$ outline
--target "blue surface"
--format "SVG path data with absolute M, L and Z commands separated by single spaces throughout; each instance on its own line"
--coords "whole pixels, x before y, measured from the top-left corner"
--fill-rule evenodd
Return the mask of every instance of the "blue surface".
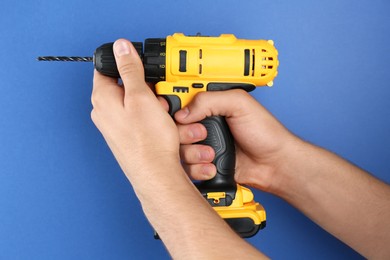
M 259 100 L 290 129 L 300 137 L 331 150 L 386 181 L 390 182 L 390 87 L 390 5 L 388 1 L 258 1 L 76 1 L 18 1 L 2 0 L 0 4 L 0 51 L 2 63 L 0 75 L 0 259 L 139 259 L 170 258 L 163 245 L 152 238 L 152 231 L 129 184 L 98 131 L 90 120 L 90 99 L 93 69 L 91 64 L 59 63 L 42 63 L 35 60 L 39 55 L 91 55 L 98 45 L 122 37 L 140 41 L 149 37 L 162 37 L 175 32 L 190 34 L 218 35 L 222 33 L 234 33 L 239 38 L 274 39 L 280 54 L 279 75 L 273 88 L 259 88 L 252 94 Z M 359 255 L 328 234 L 292 207 L 272 195 L 256 192 L 256 198 L 265 206 L 268 215 L 267 228 L 249 241 L 274 259 L 360 259 Z

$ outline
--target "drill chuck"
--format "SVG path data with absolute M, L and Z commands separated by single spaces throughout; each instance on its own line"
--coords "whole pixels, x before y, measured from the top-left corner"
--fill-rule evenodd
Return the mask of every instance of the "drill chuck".
M 140 57 L 143 61 L 146 82 L 156 83 L 165 80 L 166 56 L 166 38 L 150 38 L 145 40 L 144 51 L 143 50 L 143 42 L 132 42 Z M 116 78 L 120 77 L 119 71 L 118 71 L 115 58 L 113 51 L 113 42 L 102 45 L 95 50 L 93 57 L 62 56 L 41 56 L 36 59 L 39 61 L 58 61 L 81 62 L 93 62 L 96 70 L 104 75 Z
M 93 57 L 93 62 L 96 69 L 98 71 L 103 74 L 111 77 L 118 78 L 120 77 L 117 67 L 114 54 L 113 51 L 113 43 L 111 42 L 112 43 L 107 43 L 102 45 L 95 50 Z M 142 59 L 142 42 L 133 42 L 133 44 L 139 55 Z
M 144 51 L 142 42 L 132 42 L 140 57 L 143 61 L 145 76 L 145 81 L 155 83 L 160 81 L 165 80 L 165 70 L 166 42 L 165 38 L 150 38 L 145 40 Z M 120 76 L 116 64 L 115 58 L 113 52 L 113 43 L 106 43 L 96 49 L 93 58 L 93 60 L 96 70 L 105 75 L 112 77 L 119 78 Z

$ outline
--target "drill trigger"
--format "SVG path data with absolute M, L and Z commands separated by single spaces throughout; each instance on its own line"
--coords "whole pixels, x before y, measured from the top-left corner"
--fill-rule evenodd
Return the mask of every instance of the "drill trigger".
M 169 106 L 169 110 L 168 112 L 173 119 L 175 113 L 179 110 L 181 109 L 181 101 L 179 97 L 175 95 L 160 95 L 168 102 Z

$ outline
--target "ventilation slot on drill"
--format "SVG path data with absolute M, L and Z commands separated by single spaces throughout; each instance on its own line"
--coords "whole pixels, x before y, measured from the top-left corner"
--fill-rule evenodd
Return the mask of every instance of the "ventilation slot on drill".
M 252 77 L 254 76 L 255 66 L 255 51 L 254 49 L 250 50 L 249 49 L 245 49 L 244 52 L 244 76 L 247 76 L 251 75 Z M 251 65 L 252 62 L 252 67 Z
M 186 71 L 187 63 L 187 51 L 183 50 L 180 50 L 179 53 L 179 71 L 182 72 L 186 72 L 187 70 Z
M 252 49 L 252 78 L 254 76 L 255 68 L 255 49 Z
M 266 56 L 268 52 L 266 49 L 262 49 L 261 51 L 263 56 L 261 58 L 261 66 L 260 66 L 262 71 L 261 73 L 261 77 L 264 77 L 268 75 L 269 71 L 273 69 L 273 57 Z
M 244 76 L 249 76 L 250 64 L 250 51 L 249 49 L 245 49 L 244 52 Z
M 202 49 L 199 49 L 199 60 L 201 60 L 203 55 L 202 54 Z M 199 74 L 202 74 L 202 65 L 200 62 L 199 67 Z

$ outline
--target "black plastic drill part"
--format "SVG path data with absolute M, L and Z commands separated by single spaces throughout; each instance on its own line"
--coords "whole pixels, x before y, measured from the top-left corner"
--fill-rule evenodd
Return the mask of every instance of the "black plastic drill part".
M 234 231 L 244 238 L 248 238 L 253 236 L 257 234 L 259 230 L 263 229 L 266 225 L 266 221 L 264 221 L 258 225 L 257 226 L 251 218 L 227 218 L 229 219 L 225 219 L 225 220 Z
M 104 75 L 116 78 L 120 78 L 120 75 L 118 71 L 117 66 L 113 52 L 113 43 L 111 42 L 112 43 L 107 43 L 102 45 L 95 50 L 93 58 L 94 65 L 97 71 L 103 74 Z M 142 58 L 142 42 L 132 42 L 132 43 L 136 49 L 140 57 Z
M 140 42 L 133 42 L 134 47 L 136 48 L 139 55 L 143 60 L 145 73 L 145 81 L 155 83 L 159 81 L 165 80 L 166 50 L 166 38 L 150 38 L 145 40 L 144 53 L 143 52 L 143 44 Z M 116 78 L 120 77 L 119 73 L 117 69 L 115 58 L 113 52 L 113 43 L 106 43 L 96 49 L 93 57 L 96 70 L 104 75 Z
M 196 186 L 212 207 L 213 206 L 230 206 L 235 198 L 237 187 L 234 177 L 235 171 L 235 146 L 233 137 L 224 117 L 220 116 L 212 116 L 200 121 L 207 128 L 207 135 L 206 139 L 198 143 L 210 146 L 215 150 L 215 158 L 213 162 L 217 169 L 216 176 L 210 180 L 200 182 L 196 184 Z M 211 192 L 225 192 L 225 198 L 221 198 L 217 200 L 207 198 L 207 194 Z
M 234 179 L 235 171 L 235 148 L 234 139 L 224 117 L 218 116 L 212 116 L 200 121 L 207 128 L 207 135 L 206 139 L 198 143 L 211 146 L 215 152 L 215 158 L 213 162 L 217 169 L 217 173 L 215 177 L 210 180 L 201 182 L 196 184 L 199 190 L 212 207 L 219 206 L 230 206 L 235 198 L 237 187 Z M 249 92 L 255 89 L 255 85 L 248 83 L 236 83 L 216 82 L 212 82 L 207 85 L 207 91 L 220 91 L 232 89 L 242 89 Z M 207 198 L 207 193 L 211 192 L 225 192 L 227 198 L 216 200 Z
M 180 57 L 179 64 L 179 71 L 182 72 L 186 72 L 187 70 L 187 51 L 185 50 L 180 50 L 179 53 Z
M 154 83 L 165 80 L 166 54 L 166 38 L 149 38 L 145 40 L 143 60 L 145 72 L 145 81 Z
M 250 66 L 250 51 L 249 49 L 245 49 L 244 52 L 244 76 L 249 76 Z

